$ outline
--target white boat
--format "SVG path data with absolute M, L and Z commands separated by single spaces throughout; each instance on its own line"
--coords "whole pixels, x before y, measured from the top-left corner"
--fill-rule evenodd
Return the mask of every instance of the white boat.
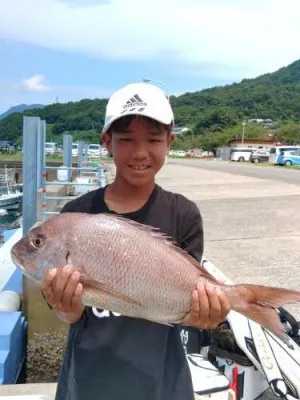
M 8 171 L 6 165 L 4 174 L 1 174 L 0 179 L 1 184 L 0 201 L 0 209 L 8 210 L 18 208 L 23 198 L 23 194 L 20 190 L 13 187 L 13 182 L 11 177 L 9 176 Z
M 22 201 L 23 194 L 20 192 L 16 192 L 18 193 L 12 193 L 0 194 L 0 208 L 5 209 L 11 209 L 15 208 L 13 206 L 19 205 Z

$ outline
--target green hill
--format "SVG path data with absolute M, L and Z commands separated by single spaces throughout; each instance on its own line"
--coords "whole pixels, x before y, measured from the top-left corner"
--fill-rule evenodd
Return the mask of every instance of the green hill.
M 24 111 L 32 109 L 37 109 L 45 107 L 43 106 L 45 105 L 37 104 L 32 104 L 28 105 L 24 104 L 19 104 L 19 105 L 11 107 L 5 112 L 1 114 L 0 115 L 0 120 L 1 120 L 10 115 L 14 113 L 20 113 Z
M 273 73 L 265 74 L 254 79 L 245 79 L 238 83 L 184 94 L 176 97 L 171 95 L 170 101 L 174 109 L 177 126 L 187 126 L 193 130 L 195 135 L 207 132 L 219 132 L 240 124 L 243 119 L 254 118 L 272 119 L 280 122 L 285 121 L 296 122 L 300 120 L 300 59 L 286 67 L 280 69 Z M 16 113 L 6 117 L 0 123 L 0 140 L 8 137 L 12 140 L 17 140 L 21 135 L 22 115 L 29 115 L 39 116 L 52 126 L 51 133 L 53 139 L 59 138 L 64 132 L 72 133 L 75 139 L 81 137 L 98 137 L 104 122 L 104 115 L 107 99 L 101 99 L 91 100 L 85 99 L 78 102 L 71 102 L 63 104 L 52 104 L 41 109 L 27 110 L 22 113 Z
M 282 68 L 275 72 L 263 75 L 253 79 L 245 79 L 238 83 L 221 87 L 216 87 L 192 93 L 187 93 L 178 97 L 172 97 L 172 102 L 176 112 L 177 122 L 181 125 L 190 125 L 194 126 L 198 123 L 200 128 L 202 125 L 209 130 L 218 130 L 220 125 L 228 127 L 243 119 L 254 118 L 272 119 L 278 121 L 287 120 L 300 121 L 300 59 L 287 67 Z

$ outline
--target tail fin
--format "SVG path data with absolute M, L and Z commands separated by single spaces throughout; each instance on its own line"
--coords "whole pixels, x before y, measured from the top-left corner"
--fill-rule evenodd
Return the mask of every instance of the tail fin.
M 276 309 L 282 305 L 300 302 L 300 292 L 292 290 L 280 288 L 247 284 L 233 285 L 233 289 L 237 291 L 234 296 L 236 299 L 236 293 L 241 300 L 241 303 L 232 305 L 234 309 L 248 318 L 257 322 L 262 326 L 272 332 L 285 342 L 287 342 L 287 336 L 283 325 L 280 320 Z

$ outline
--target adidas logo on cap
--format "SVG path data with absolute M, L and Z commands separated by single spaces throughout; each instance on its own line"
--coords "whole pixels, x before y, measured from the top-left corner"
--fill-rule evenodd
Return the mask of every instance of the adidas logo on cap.
M 123 107 L 125 110 L 129 108 L 136 107 L 146 107 L 147 105 L 147 103 L 142 100 L 138 94 L 137 94 L 133 96 L 133 97 L 129 99 Z

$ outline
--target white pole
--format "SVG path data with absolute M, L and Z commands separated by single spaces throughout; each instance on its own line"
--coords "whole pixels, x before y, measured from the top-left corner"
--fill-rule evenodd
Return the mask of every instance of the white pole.
M 243 121 L 242 126 L 243 127 L 242 132 L 242 144 L 244 144 L 244 139 L 245 127 L 245 123 L 246 125 L 245 121 Z

